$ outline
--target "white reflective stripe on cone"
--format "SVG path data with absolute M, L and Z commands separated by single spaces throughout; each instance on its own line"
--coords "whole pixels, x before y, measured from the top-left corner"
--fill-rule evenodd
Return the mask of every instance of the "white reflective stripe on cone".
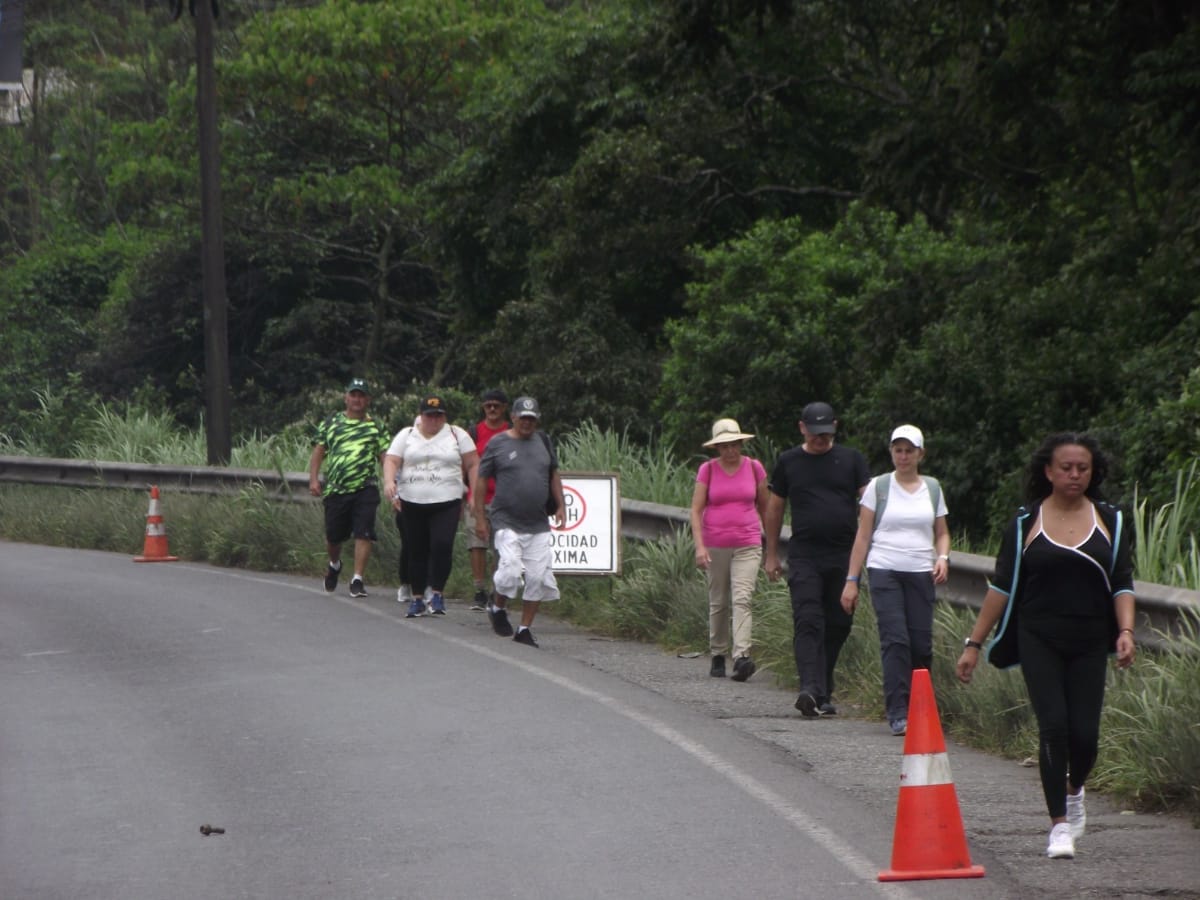
M 948 756 L 945 752 L 930 754 L 908 754 L 903 757 L 901 776 L 901 787 L 914 787 L 947 784 L 952 783 L 951 773 Z

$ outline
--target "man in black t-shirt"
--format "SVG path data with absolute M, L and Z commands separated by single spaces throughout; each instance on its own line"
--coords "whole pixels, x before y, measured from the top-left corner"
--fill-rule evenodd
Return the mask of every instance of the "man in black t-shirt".
M 777 580 L 784 571 L 777 555 L 786 500 L 791 507 L 791 534 L 788 546 L 788 579 L 793 615 L 793 648 L 801 690 L 795 705 L 806 718 L 832 714 L 833 669 L 852 626 L 852 615 L 845 612 L 840 602 L 858 522 L 858 502 L 869 480 L 866 461 L 859 451 L 833 444 L 837 422 L 831 405 L 815 401 L 804 408 L 799 426 L 805 442 L 782 453 L 772 471 L 764 523 L 766 536 L 764 566 L 770 580 Z

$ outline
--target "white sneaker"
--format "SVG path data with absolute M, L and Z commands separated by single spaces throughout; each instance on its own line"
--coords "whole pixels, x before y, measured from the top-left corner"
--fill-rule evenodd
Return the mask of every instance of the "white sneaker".
M 397 602 L 404 604 L 410 604 L 414 600 L 410 585 L 401 585 L 397 592 Z
M 1050 832 L 1046 856 L 1050 858 L 1071 859 L 1075 856 L 1074 843 L 1071 833 L 1071 826 L 1067 823 L 1060 823 L 1053 826 Z
M 1082 786 L 1078 794 L 1074 796 L 1068 793 L 1066 799 L 1066 816 L 1071 832 L 1072 840 L 1078 840 L 1085 832 L 1086 824 L 1085 791 Z

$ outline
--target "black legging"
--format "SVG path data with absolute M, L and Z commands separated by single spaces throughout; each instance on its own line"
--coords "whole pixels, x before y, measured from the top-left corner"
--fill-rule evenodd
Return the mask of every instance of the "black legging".
M 1073 787 L 1082 787 L 1094 765 L 1098 754 L 1099 730 L 1105 685 L 1108 648 L 1104 625 L 1094 628 L 1082 628 L 1077 624 L 1050 628 L 1021 622 L 1018 629 L 1020 664 L 1039 730 L 1039 767 L 1047 809 L 1051 818 L 1065 817 L 1068 771 Z
M 454 541 L 458 530 L 462 501 L 454 500 L 432 504 L 421 504 L 404 501 L 397 515 L 397 525 L 401 534 L 402 544 L 400 566 L 401 582 L 408 576 L 414 597 L 422 597 L 427 586 L 438 592 L 443 591 L 452 567 Z

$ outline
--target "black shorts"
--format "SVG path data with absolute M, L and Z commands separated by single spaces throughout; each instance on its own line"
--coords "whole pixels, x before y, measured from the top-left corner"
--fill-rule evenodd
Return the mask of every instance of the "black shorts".
M 377 511 L 380 504 L 380 494 L 377 486 L 369 485 L 354 493 L 328 495 L 324 498 L 326 541 L 331 544 L 341 544 L 352 536 L 357 539 L 376 541 L 375 524 Z

